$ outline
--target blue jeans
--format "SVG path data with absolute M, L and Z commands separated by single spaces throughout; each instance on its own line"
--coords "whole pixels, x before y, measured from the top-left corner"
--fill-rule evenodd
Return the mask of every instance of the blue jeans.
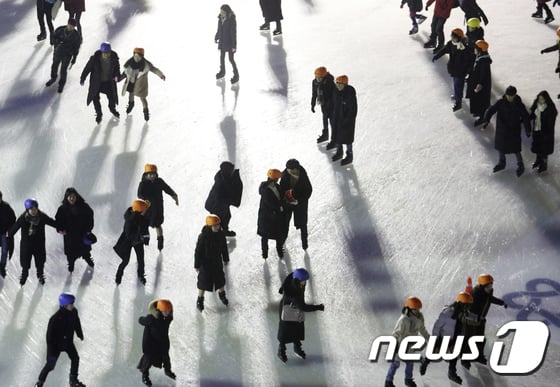
M 464 94 L 464 90 L 465 78 L 463 77 L 452 77 L 454 95 L 454 99 L 457 105 L 460 106 L 462 105 L 462 99 Z
M 396 361 L 392 361 L 386 377 L 386 381 L 391 381 L 392 383 L 395 374 L 400 365 L 400 361 L 398 360 L 394 360 Z M 404 361 L 405 365 L 405 379 L 412 379 L 413 377 L 413 371 L 414 363 L 411 361 Z
M 5 234 L 0 235 L 1 250 L 0 267 L 5 267 L 7 262 L 7 258 L 9 249 L 8 239 Z

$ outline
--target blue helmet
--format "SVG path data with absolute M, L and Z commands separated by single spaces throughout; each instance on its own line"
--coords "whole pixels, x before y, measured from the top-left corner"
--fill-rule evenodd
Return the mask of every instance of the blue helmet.
M 70 304 L 74 304 L 75 300 L 75 296 L 69 293 L 61 293 L 59 297 L 59 303 L 60 307 L 63 307 Z
M 37 200 L 36 200 L 32 198 L 29 198 L 25 200 L 24 205 L 25 209 L 28 210 L 34 207 L 38 208 L 38 204 Z
M 303 268 L 299 268 L 295 270 L 293 274 L 293 278 L 298 280 L 301 281 L 305 281 L 309 279 L 309 274 L 307 270 Z
M 102 44 L 101 42 L 100 51 L 103 53 L 110 52 L 111 50 L 111 46 L 109 42 L 103 42 Z

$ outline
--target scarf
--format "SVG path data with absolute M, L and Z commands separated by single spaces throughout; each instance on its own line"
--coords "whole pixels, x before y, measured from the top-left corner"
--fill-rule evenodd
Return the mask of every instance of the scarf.
M 322 85 L 323 85 L 324 80 L 320 81 L 322 82 L 317 82 L 317 104 L 322 106 L 324 99 L 323 93 L 324 94 Z
M 465 50 L 465 48 L 466 48 L 464 44 L 461 40 L 457 42 L 456 42 L 452 40 L 452 44 L 456 47 L 457 50 Z
M 37 230 L 37 226 L 38 226 L 40 221 L 40 217 L 38 213 L 36 216 L 32 216 L 28 213 L 26 213 L 25 218 L 25 219 L 30 225 L 28 232 L 29 237 L 30 236 L 34 236 L 35 235 Z
M 535 110 L 535 117 L 534 129 L 532 130 L 536 131 L 534 132 L 541 131 L 541 124 L 542 126 L 541 119 L 541 114 L 545 109 L 546 111 L 547 105 L 545 104 L 537 104 L 537 106 Z
M 268 188 L 270 188 L 278 200 L 280 200 L 280 194 L 274 182 L 271 182 L 268 186 Z

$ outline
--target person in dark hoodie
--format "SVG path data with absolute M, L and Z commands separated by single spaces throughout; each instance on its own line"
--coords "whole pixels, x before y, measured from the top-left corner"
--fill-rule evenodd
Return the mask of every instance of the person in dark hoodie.
M 497 119 L 495 135 L 495 148 L 499 153 L 499 161 L 493 170 L 494 173 L 505 169 L 506 163 L 506 154 L 515 153 L 518 167 L 516 173 L 519 178 L 524 172 L 524 165 L 521 153 L 521 125 L 523 124 L 528 137 L 531 130 L 530 126 L 529 115 L 521 99 L 517 94 L 517 89 L 513 86 L 508 86 L 505 95 L 493 105 L 488 108 L 484 117 L 484 129 L 494 114 L 497 113 Z
M 276 249 L 280 260 L 284 255 L 284 251 L 283 247 L 286 236 L 284 235 L 285 227 L 284 213 L 282 192 L 278 182 L 283 173 L 277 169 L 269 169 L 267 172 L 267 180 L 260 183 L 258 192 L 261 197 L 259 204 L 257 224 L 257 233 L 261 238 L 261 244 L 262 256 L 264 259 L 268 258 L 268 240 L 276 240 Z
M 71 187 L 66 189 L 62 203 L 58 209 L 55 218 L 58 232 L 64 236 L 64 251 L 67 258 L 69 272 L 73 272 L 75 262 L 79 257 L 83 258 L 90 267 L 94 268 L 94 263 L 91 257 L 91 244 L 97 239 L 91 232 L 94 225 L 94 212 L 75 188 Z
M 536 154 L 536 159 L 532 166 L 533 169 L 538 168 L 538 174 L 547 170 L 547 165 L 548 155 L 552 154 L 554 150 L 555 122 L 558 112 L 548 92 L 544 90 L 539 92 L 530 109 L 530 118 L 533 122 L 532 129 L 532 140 L 531 151 Z
M 334 95 L 333 114 L 333 136 L 336 147 L 336 152 L 331 159 L 333 162 L 341 159 L 341 165 L 343 166 L 353 162 L 353 146 L 355 131 L 355 125 L 358 108 L 355 89 L 348 82 L 348 77 L 345 75 L 337 76 L 335 81 L 337 89 Z M 343 154 L 343 144 L 346 144 L 346 156 L 342 160 Z
M 237 235 L 234 231 L 229 229 L 229 223 L 231 219 L 231 215 L 230 206 L 240 207 L 243 189 L 243 184 L 240 178 L 239 169 L 234 169 L 234 164 L 228 161 L 225 161 L 220 164 L 220 170 L 214 175 L 214 183 L 205 202 L 205 209 L 212 214 L 218 215 L 221 220 L 221 226 L 225 233 L 226 237 L 233 237 Z
M 287 237 L 289 230 L 290 222 L 293 212 L 294 218 L 294 226 L 301 231 L 302 250 L 307 250 L 308 246 L 308 231 L 307 227 L 308 219 L 308 205 L 309 199 L 312 193 L 312 186 L 306 171 L 300 164 L 298 160 L 294 159 L 289 159 L 286 163 L 286 168 L 282 173 L 279 185 L 282 193 L 287 203 L 284 207 L 284 219 L 285 221 L 283 234 Z
M 278 358 L 283 362 L 287 362 L 286 348 L 286 344 L 293 343 L 294 352 L 302 359 L 306 359 L 306 354 L 302 347 L 302 342 L 305 338 L 305 320 L 304 316 L 305 312 L 324 311 L 324 304 L 307 304 L 305 301 L 305 290 L 307 281 L 310 277 L 308 271 L 303 268 L 297 268 L 294 272 L 290 273 L 285 279 L 278 292 L 283 295 L 279 305 L 279 325 L 277 335 L 279 346 L 277 354 Z
M 143 200 L 134 200 L 131 207 L 126 210 L 124 216 L 125 221 L 122 232 L 116 244 L 113 248 L 122 261 L 118 268 L 115 281 L 117 285 L 120 285 L 124 271 L 129 262 L 132 248 L 134 248 L 138 262 L 137 273 L 139 281 L 143 284 L 146 284 L 144 265 L 144 244 L 148 244 L 149 238 L 148 229 L 149 221 L 146 215 L 149 206 L 147 202 Z
M 69 380 L 70 387 L 86 387 L 79 379 L 78 381 L 79 357 L 73 340 L 75 332 L 78 338 L 83 341 L 84 337 L 78 312 L 74 306 L 75 300 L 75 296 L 69 293 L 62 293 L 59 297 L 59 310 L 49 319 L 46 336 L 47 346 L 47 360 L 45 365 L 41 371 L 35 387 L 42 387 L 44 384 L 49 372 L 53 370 L 61 353 L 66 352 L 71 362 Z
M 225 287 L 226 281 L 223 265 L 229 263 L 229 254 L 225 234 L 220 224 L 221 222 L 220 218 L 215 214 L 211 214 L 206 217 L 205 223 L 198 237 L 195 250 L 194 268 L 198 274 L 197 283 L 198 292 L 197 305 L 198 310 L 202 312 L 204 308 L 204 295 L 205 291 L 213 291 L 217 289 L 220 300 L 226 307 L 230 303 L 226 297 Z
M 333 108 L 333 98 L 336 88 L 334 81 L 334 77 L 330 74 L 324 66 L 316 68 L 314 73 L 315 77 L 312 82 L 311 112 L 315 114 L 315 105 L 321 105 L 323 130 L 317 139 L 317 143 L 320 143 L 329 140 L 329 121 L 332 120 Z M 331 135 L 331 139 L 327 146 L 327 150 L 336 147 Z
M 490 105 L 492 81 L 491 74 L 491 66 L 492 60 L 488 53 L 489 44 L 483 40 L 476 41 L 474 50 L 475 54 L 475 59 L 467 80 L 467 85 L 466 98 L 470 99 L 470 111 L 473 116 L 477 118 L 473 125 L 477 126 L 482 124 L 486 110 Z
M 20 285 L 24 285 L 28 276 L 32 258 L 34 257 L 38 280 L 41 285 L 45 284 L 44 267 L 46 260 L 45 235 L 45 226 L 48 225 L 56 229 L 56 221 L 38 209 L 38 202 L 34 199 L 30 198 L 25 200 L 24 204 L 25 210 L 18 218 L 6 235 L 9 238 L 14 236 L 21 227 L 22 230 L 20 244 L 20 263 L 22 267 L 22 272 L 20 280 Z
M 54 32 L 52 38 L 52 42 L 54 46 L 53 59 L 50 78 L 46 83 L 46 87 L 52 86 L 57 79 L 59 66 L 60 68 L 60 79 L 58 83 L 58 94 L 63 91 L 67 78 L 67 72 L 70 64 L 75 64 L 79 51 L 82 40 L 79 33 L 75 28 L 78 22 L 74 19 L 69 19 L 67 25 L 58 27 Z
M 0 245 L 1 249 L 0 268 L 0 276 L 5 279 L 6 273 L 6 267 L 8 256 L 11 260 L 14 248 L 13 238 L 8 238 L 6 234 L 8 231 L 14 224 L 16 220 L 15 212 L 9 204 L 3 200 L 3 195 L 0 190 Z
M 454 28 L 451 33 L 451 40 L 446 43 L 441 50 L 437 51 L 433 57 L 432 62 L 435 61 L 445 54 L 449 54 L 449 60 L 447 64 L 447 70 L 452 79 L 455 103 L 452 108 L 454 112 L 462 108 L 462 100 L 464 92 L 464 88 L 465 78 L 471 67 L 472 61 L 470 53 L 464 33 L 460 28 Z
M 171 369 L 171 363 L 169 353 L 170 346 L 169 333 L 169 329 L 170 325 L 173 320 L 173 306 L 170 300 L 165 299 L 161 299 L 150 302 L 149 306 L 150 314 L 140 317 L 138 321 L 144 328 L 142 343 L 142 348 L 143 354 L 137 367 L 142 372 L 142 382 L 148 386 L 153 386 L 149 376 L 149 369 L 153 366 L 159 368 L 163 367 L 166 376 L 172 379 L 176 379 L 176 375 Z
M 164 219 L 164 211 L 163 192 L 171 196 L 178 207 L 179 203 L 178 196 L 175 192 L 158 174 L 158 170 L 156 164 L 146 164 L 144 168 L 144 172 L 138 187 L 137 196 L 141 199 L 149 201 L 150 205 L 147 215 L 150 223 L 150 227 L 156 228 L 156 232 L 158 245 L 158 250 L 162 250 L 164 246 L 164 240 L 162 226 Z
M 239 82 L 239 72 L 234 57 L 237 45 L 237 31 L 236 17 L 230 6 L 224 3 L 220 8 L 220 12 L 218 16 L 218 22 L 217 31 L 214 39 L 218 46 L 220 53 L 220 70 L 216 75 L 216 79 L 222 79 L 225 75 L 225 55 L 227 52 L 229 61 L 231 64 L 233 72 L 233 77 L 230 79 L 232 84 Z
M 89 88 L 87 98 L 87 106 L 93 101 L 96 114 L 96 122 L 100 123 L 102 119 L 102 113 L 100 101 L 100 93 L 104 93 L 107 96 L 109 109 L 115 118 L 121 117 L 116 108 L 118 101 L 118 96 L 116 83 L 121 79 L 120 64 L 118 54 L 112 50 L 109 42 L 103 42 L 98 50 L 90 57 L 81 74 L 79 83 L 83 86 L 88 75 L 90 76 Z

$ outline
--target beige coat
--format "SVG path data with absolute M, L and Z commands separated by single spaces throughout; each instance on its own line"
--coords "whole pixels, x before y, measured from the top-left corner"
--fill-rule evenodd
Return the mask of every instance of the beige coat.
M 156 67 L 152 63 L 145 59 L 145 65 L 143 70 L 133 69 L 130 67 L 124 67 L 124 73 L 126 76 L 126 80 L 123 85 L 122 92 L 123 97 L 126 93 L 129 82 L 134 82 L 134 88 L 133 95 L 140 98 L 146 98 L 148 94 L 148 73 L 153 72 L 161 78 L 165 75 Z

